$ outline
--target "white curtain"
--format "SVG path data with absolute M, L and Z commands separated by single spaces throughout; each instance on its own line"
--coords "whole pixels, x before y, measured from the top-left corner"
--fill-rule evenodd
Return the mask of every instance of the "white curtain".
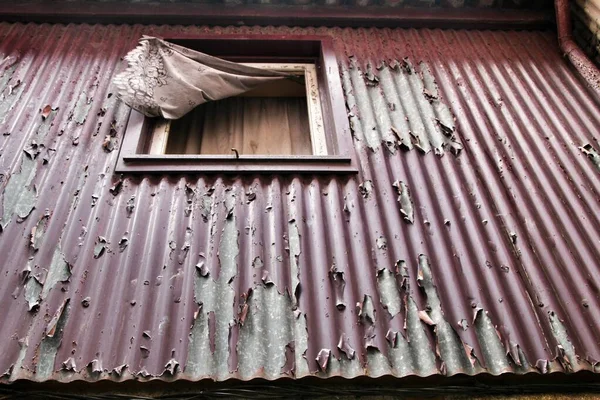
M 150 117 L 162 117 L 168 119 L 179 119 L 198 105 L 238 95 L 249 91 L 262 84 L 292 76 L 286 73 L 251 67 L 217 58 L 153 37 L 143 37 L 136 48 L 127 54 L 125 59 L 130 66 L 113 79 L 117 89 L 117 94 L 126 104 Z

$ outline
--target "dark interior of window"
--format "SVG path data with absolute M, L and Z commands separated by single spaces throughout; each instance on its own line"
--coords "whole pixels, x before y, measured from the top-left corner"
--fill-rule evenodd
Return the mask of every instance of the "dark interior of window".
M 225 37 L 221 38 L 207 38 L 202 40 L 181 38 L 177 39 L 169 39 L 170 42 L 196 50 L 204 53 L 231 61 L 244 62 L 292 62 L 303 63 L 301 62 L 313 63 L 319 60 L 321 52 L 321 41 L 317 40 L 291 40 L 281 39 L 277 40 L 269 39 L 260 39 L 250 36 L 247 41 L 242 37 L 235 40 L 229 40 Z
M 299 81 L 286 80 L 267 83 L 242 95 L 200 105 L 191 112 L 182 118 L 171 122 L 169 137 L 167 143 L 166 154 L 231 154 L 233 148 L 243 155 L 312 155 L 311 139 L 305 87 Z
M 234 147 L 241 155 L 312 155 L 312 150 L 305 88 L 301 81 L 286 80 L 265 84 L 249 92 L 234 98 L 203 104 L 181 119 L 172 122 L 165 154 L 186 154 L 231 155 Z M 320 44 L 312 41 L 299 42 L 281 41 L 274 42 L 257 40 L 226 43 L 217 39 L 200 41 L 180 39 L 171 42 L 231 61 L 240 62 L 315 63 L 320 50 Z

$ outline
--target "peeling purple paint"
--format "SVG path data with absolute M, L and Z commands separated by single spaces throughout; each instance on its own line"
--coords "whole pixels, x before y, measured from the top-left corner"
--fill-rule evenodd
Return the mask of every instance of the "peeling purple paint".
M 328 28 L 244 28 L 0 25 L 0 60 L 10 60 L 0 80 L 0 93 L 10 96 L 0 107 L 0 143 L 1 234 L 3 302 L 8 305 L 0 331 L 6 339 L 0 357 L 1 381 L 95 379 L 276 379 L 280 377 L 410 375 L 595 371 L 598 358 L 598 254 L 597 169 L 598 106 L 560 58 L 552 33 Z M 109 79 L 121 66 L 119 59 L 143 33 L 167 36 L 184 31 L 192 35 L 206 32 L 328 35 L 333 38 L 341 71 L 351 127 L 360 173 L 356 176 L 202 176 L 116 176 L 112 172 L 129 110 L 110 95 Z

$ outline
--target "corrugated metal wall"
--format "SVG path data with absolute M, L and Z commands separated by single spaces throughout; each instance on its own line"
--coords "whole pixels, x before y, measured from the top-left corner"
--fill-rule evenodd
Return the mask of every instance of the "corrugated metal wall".
M 488 32 L 476 31 L 335 29 L 22 25 L 0 24 L 0 173 L 2 188 L 0 313 L 0 371 L 3 380 L 144 379 L 213 379 L 266 377 L 419 375 L 596 370 L 599 357 L 600 226 L 599 222 L 600 106 L 561 58 L 552 32 Z M 116 176 L 112 174 L 129 110 L 112 95 L 111 77 L 123 67 L 121 59 L 142 34 L 167 36 L 180 32 L 326 34 L 334 37 L 338 55 L 360 173 L 356 176 Z

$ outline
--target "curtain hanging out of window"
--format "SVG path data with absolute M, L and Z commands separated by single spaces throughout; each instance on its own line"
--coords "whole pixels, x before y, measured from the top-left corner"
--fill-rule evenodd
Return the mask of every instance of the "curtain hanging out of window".
M 162 117 L 166 119 L 179 119 L 200 104 L 223 99 L 241 94 L 251 90 L 262 84 L 292 76 L 282 72 L 251 67 L 218 58 L 153 37 L 144 36 L 137 47 L 126 55 L 125 59 L 129 65 L 127 69 L 114 78 L 118 97 L 131 107 L 150 117 Z

